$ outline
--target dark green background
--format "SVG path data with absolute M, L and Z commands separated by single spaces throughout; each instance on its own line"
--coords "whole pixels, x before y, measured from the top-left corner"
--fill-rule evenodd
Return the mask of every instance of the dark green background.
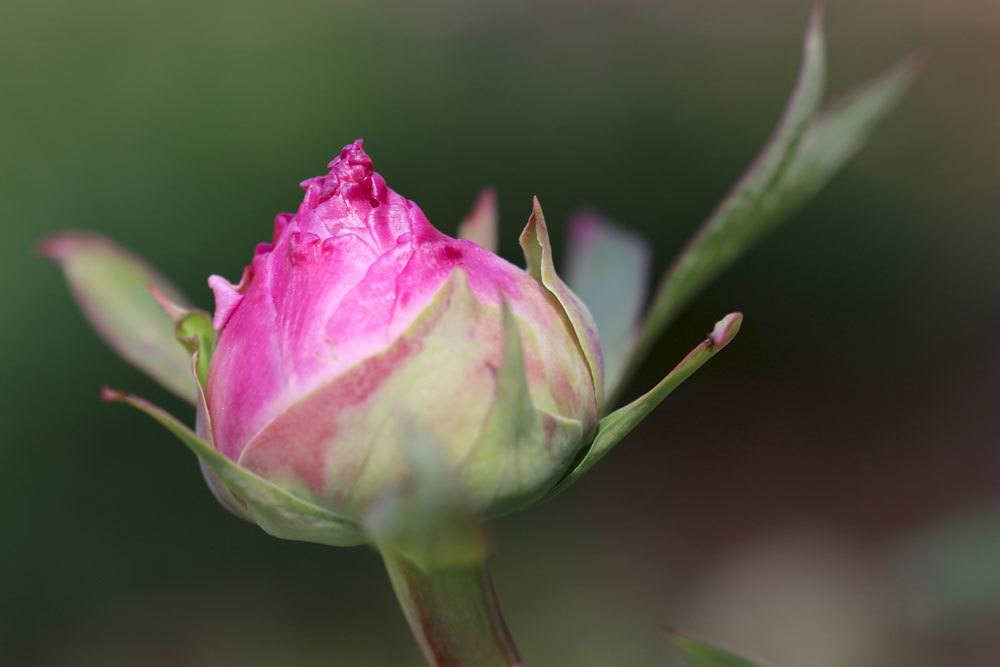
M 33 243 L 57 229 L 78 228 L 104 232 L 149 258 L 204 306 L 212 305 L 204 280 L 210 272 L 237 278 L 256 241 L 269 237 L 274 213 L 298 205 L 297 182 L 319 172 L 342 145 L 360 136 L 391 186 L 419 203 L 434 223 L 450 233 L 484 184 L 499 189 L 504 253 L 513 259 L 532 193 L 540 195 L 558 242 L 570 210 L 592 205 L 651 239 L 661 268 L 754 156 L 776 120 L 796 71 L 808 2 L 791 0 L 414 2 L 7 0 L 0 9 L 0 313 L 0 527 L 0 663 L 26 665 L 420 665 L 375 553 L 276 541 L 215 506 L 188 452 L 145 417 L 96 401 L 101 383 L 133 390 L 183 415 L 186 407 L 115 358 L 86 327 L 55 268 L 32 254 Z M 995 631 L 1000 597 L 968 567 L 931 584 L 917 563 L 930 548 L 907 546 L 941 519 L 995 506 L 1000 498 L 1000 420 L 997 416 L 1000 225 L 1000 91 L 996 74 L 1000 12 L 990 0 L 844 0 L 828 3 L 832 89 L 841 92 L 914 49 L 930 58 L 923 78 L 871 144 L 822 195 L 706 292 L 665 337 L 633 391 L 652 383 L 725 312 L 741 308 L 747 317 L 742 335 L 577 488 L 544 508 L 497 524 L 495 573 L 513 631 L 530 665 L 676 665 L 661 628 L 675 626 L 786 666 L 995 664 L 1000 648 Z M 973 563 L 989 521 L 974 525 L 959 554 Z

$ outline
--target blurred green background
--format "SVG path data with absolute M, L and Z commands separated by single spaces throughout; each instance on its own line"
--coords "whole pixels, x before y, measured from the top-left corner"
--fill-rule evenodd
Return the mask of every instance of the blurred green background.
M 0 663 L 15 665 L 421 665 L 375 553 L 277 541 L 219 509 L 182 446 L 144 416 L 96 401 L 101 383 L 136 391 L 183 415 L 186 407 L 117 359 L 87 328 L 55 268 L 32 254 L 38 239 L 66 227 L 103 232 L 146 256 L 207 308 L 209 272 L 237 278 L 256 241 L 270 237 L 273 214 L 298 205 L 298 181 L 318 173 L 341 146 L 360 135 L 391 186 L 419 203 L 434 223 L 450 232 L 485 184 L 500 192 L 504 254 L 519 261 L 515 240 L 538 193 L 559 241 L 566 216 L 579 206 L 594 206 L 652 240 L 660 270 L 754 156 L 775 123 L 796 72 L 808 3 L 803 0 L 624 0 L 419 3 L 113 0 L 5 0 L 0 11 L 0 197 L 3 209 L 0 440 Z M 509 622 L 529 665 L 677 665 L 662 627 L 680 628 L 782 667 L 996 665 L 1000 659 L 1000 423 L 997 410 L 1000 226 L 1000 89 L 996 75 L 1000 9 L 993 0 L 837 0 L 828 7 L 832 91 L 843 91 L 915 49 L 930 58 L 923 77 L 872 143 L 825 192 L 706 292 L 665 337 L 632 392 L 652 383 L 724 313 L 739 308 L 747 315 L 742 335 L 570 493 L 541 509 L 498 522 L 494 568 Z

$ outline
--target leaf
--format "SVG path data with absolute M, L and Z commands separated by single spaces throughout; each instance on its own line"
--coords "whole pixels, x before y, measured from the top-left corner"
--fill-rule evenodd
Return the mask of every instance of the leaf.
M 171 300 L 180 304 L 187 304 L 186 298 L 167 280 L 141 259 L 108 239 L 92 234 L 65 232 L 43 241 L 39 247 L 41 253 L 57 262 L 63 271 L 78 304 L 91 325 L 105 342 L 122 357 L 174 393 L 193 403 L 195 399 L 195 381 L 191 374 L 190 355 L 177 343 L 173 323 L 150 292 L 150 287 L 154 286 Z
M 589 309 L 598 328 L 604 359 L 604 379 L 608 394 L 614 393 L 629 353 L 635 342 L 639 323 L 647 293 L 652 250 L 644 239 L 621 228 L 596 213 L 588 212 L 574 216 L 570 222 L 569 244 L 566 270 L 567 284 Z
M 382 553 L 399 554 L 426 571 L 445 570 L 483 564 L 489 553 L 489 543 L 483 526 L 450 468 L 431 439 L 417 428 L 411 428 L 412 437 L 401 453 L 407 460 L 407 478 L 372 504 L 363 520 L 364 530 Z
M 623 383 L 629 379 L 667 325 L 696 293 L 725 268 L 763 231 L 761 204 L 787 171 L 805 134 L 819 107 L 825 80 L 825 45 L 822 26 L 822 6 L 818 1 L 813 8 L 803 47 L 803 58 L 798 78 L 780 121 L 768 142 L 750 167 L 687 245 L 661 280 L 655 293 L 637 343 L 626 366 Z
M 271 535 L 284 539 L 306 541 L 335 546 L 352 546 L 365 543 L 365 538 L 357 524 L 350 519 L 320 507 L 291 493 L 230 460 L 196 435 L 189 428 L 165 411 L 138 397 L 105 388 L 102 393 L 103 400 L 127 403 L 150 416 L 181 440 L 221 481 L 238 498 L 245 503 L 251 519 Z
M 633 374 L 663 331 L 691 299 L 758 239 L 790 216 L 829 181 L 866 142 L 877 123 L 889 113 L 899 101 L 918 70 L 915 58 L 904 61 L 816 118 L 816 110 L 823 86 L 825 63 L 823 44 L 821 5 L 816 3 L 806 38 L 803 62 L 798 82 L 779 126 L 759 157 L 692 239 L 664 275 L 656 292 L 640 337 L 627 362 L 622 383 Z M 609 404 L 616 400 L 623 386 L 619 383 L 616 393 L 609 398 Z
M 545 219 L 538 198 L 534 196 L 532 213 L 519 239 L 526 261 L 526 270 L 537 281 L 557 300 L 572 327 L 578 342 L 590 368 L 598 407 L 604 405 L 604 372 L 598 331 L 591 315 L 584 304 L 566 285 L 557 274 Z
M 472 209 L 465 219 L 461 222 L 458 228 L 458 237 L 472 242 L 495 254 L 498 249 L 498 229 L 499 219 L 495 192 L 488 187 L 482 191 Z
M 689 353 L 670 373 L 647 393 L 600 420 L 595 437 L 590 447 L 580 462 L 546 497 L 551 498 L 568 488 L 622 440 L 674 390 L 730 342 L 736 336 L 742 323 L 742 313 L 731 313 L 718 322 L 709 336 Z
M 899 103 L 920 69 L 919 58 L 912 57 L 903 61 L 849 95 L 822 113 L 810 128 L 782 181 L 769 195 L 763 208 L 769 217 L 772 225 L 793 212 L 831 180 L 841 167 L 864 146 L 877 124 Z
M 671 639 L 674 644 L 683 654 L 692 667 L 758 667 L 757 664 L 724 650 L 679 634 L 672 634 Z

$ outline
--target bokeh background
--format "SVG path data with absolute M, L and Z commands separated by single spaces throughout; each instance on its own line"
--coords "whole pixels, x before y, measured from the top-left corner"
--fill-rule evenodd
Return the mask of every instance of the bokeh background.
M 500 192 L 504 254 L 513 259 L 532 193 L 540 195 L 558 241 L 567 215 L 580 206 L 593 206 L 652 240 L 660 270 L 750 161 L 778 118 L 798 65 L 808 3 L 803 0 L 565 0 L 437 3 L 231 0 L 5 0 L 0 11 L 0 294 L 0 531 L 0 663 L 14 665 L 363 665 L 421 665 L 377 557 L 365 548 L 337 550 L 274 540 L 215 506 L 188 452 L 148 418 L 96 401 L 101 383 L 134 390 L 184 415 L 185 406 L 117 359 L 86 327 L 54 266 L 32 255 L 37 240 L 67 226 L 106 233 L 149 258 L 207 308 L 209 272 L 237 277 L 255 242 L 269 236 L 273 214 L 298 205 L 297 181 L 315 175 L 343 144 L 363 135 L 381 173 L 450 232 L 485 184 Z M 512 629 L 529 665 L 678 665 L 663 628 L 679 628 L 781 667 L 991 666 L 1000 663 L 1000 356 L 993 341 L 1000 318 L 1000 77 L 1000 6 L 992 0 L 835 0 L 827 7 L 832 92 L 844 91 L 914 50 L 929 58 L 921 80 L 863 153 L 816 199 L 706 292 L 667 333 L 632 392 L 652 383 L 724 313 L 739 308 L 747 315 L 742 334 L 579 485 L 549 505 L 496 523 L 495 576 Z

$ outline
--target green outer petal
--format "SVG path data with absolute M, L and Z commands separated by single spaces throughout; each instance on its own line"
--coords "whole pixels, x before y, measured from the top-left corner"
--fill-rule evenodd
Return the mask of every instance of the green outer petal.
M 122 357 L 177 395 L 194 404 L 196 397 L 189 356 L 175 339 L 173 323 L 150 292 L 150 287 L 154 287 L 173 301 L 183 304 L 187 301 L 177 288 L 141 259 L 115 243 L 98 235 L 66 231 L 44 241 L 38 246 L 41 253 L 57 262 L 62 269 L 78 304 L 91 325 L 105 342 Z
M 757 664 L 721 649 L 676 633 L 671 633 L 671 639 L 675 646 L 682 652 L 689 664 L 693 667 L 758 667 Z
M 496 253 L 498 249 L 498 233 L 499 217 L 495 192 L 489 188 L 485 188 L 477 199 L 472 209 L 458 227 L 458 237 L 472 242 L 491 252 Z
M 526 269 L 555 299 L 560 305 L 571 326 L 590 369 L 595 391 L 598 412 L 604 402 L 604 373 L 597 328 L 591 315 L 583 303 L 565 284 L 557 274 L 547 228 L 539 200 L 534 196 L 532 214 L 519 239 L 526 261 Z
M 718 322 L 709 336 L 689 353 L 670 373 L 647 393 L 605 417 L 599 422 L 596 435 L 588 451 L 580 462 L 546 497 L 550 498 L 559 494 L 571 485 L 621 441 L 675 389 L 731 341 L 738 332 L 742 322 L 742 313 L 731 313 Z
M 609 394 L 614 393 L 629 353 L 635 343 L 647 293 L 651 260 L 651 248 L 644 239 L 614 224 L 595 213 L 576 215 L 570 222 L 570 228 L 566 270 L 566 281 L 572 290 L 587 306 L 597 325 L 604 361 L 604 382 Z
M 762 152 L 676 259 L 662 279 L 653 298 L 647 317 L 623 375 L 623 383 L 630 379 L 664 329 L 695 294 L 731 263 L 776 220 L 767 215 L 764 204 L 773 190 L 780 186 L 819 107 L 825 82 L 825 49 L 822 25 L 822 5 L 819 1 L 814 6 L 804 44 L 803 59 L 798 79 L 780 122 Z M 619 397 L 609 395 L 609 407 Z
M 306 541 L 335 546 L 352 546 L 365 543 L 366 539 L 356 523 L 350 519 L 321 508 L 292 494 L 233 462 L 200 438 L 185 425 L 163 410 L 140 398 L 105 388 L 103 395 L 104 400 L 125 402 L 150 416 L 176 436 L 227 485 L 233 493 L 245 502 L 250 516 L 263 530 L 276 537 L 293 540 Z

